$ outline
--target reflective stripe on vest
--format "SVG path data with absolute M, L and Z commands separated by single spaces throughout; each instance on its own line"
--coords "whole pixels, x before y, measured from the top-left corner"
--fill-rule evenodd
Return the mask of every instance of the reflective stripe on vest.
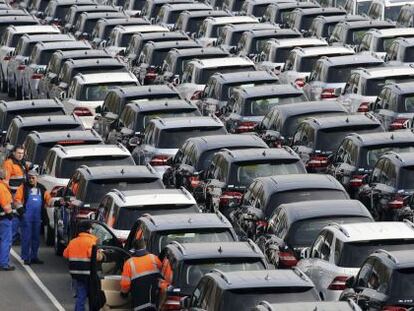
M 90 275 L 90 264 L 91 260 L 88 258 L 80 258 L 70 257 L 69 260 L 69 273 L 73 275 Z
M 154 269 L 139 273 L 136 272 L 135 265 L 133 260 L 130 260 L 129 262 L 131 269 L 131 280 L 137 279 L 137 278 L 153 274 L 158 273 L 160 272 L 158 268 L 155 260 L 152 254 L 150 256 Z
M 10 189 L 16 191 L 19 186 L 22 185 L 25 180 L 24 176 L 12 176 L 14 177 L 10 177 L 9 181 L 9 185 Z

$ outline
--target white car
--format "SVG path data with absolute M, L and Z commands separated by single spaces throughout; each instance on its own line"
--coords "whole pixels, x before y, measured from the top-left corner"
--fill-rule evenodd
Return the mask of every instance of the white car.
M 182 98 L 195 102 L 199 100 L 207 82 L 212 75 L 218 72 L 223 73 L 243 71 L 255 71 L 254 63 L 246 57 L 221 57 L 223 58 L 200 59 L 190 61 L 185 67 L 182 78 L 182 83 L 176 87 Z
M 97 166 L 126 165 L 133 165 L 134 162 L 130 153 L 124 146 L 120 145 L 87 145 L 65 146 L 57 145 L 50 149 L 41 168 L 41 172 L 39 178 L 39 183 L 43 185 L 49 192 L 55 192 L 60 188 L 66 186 L 77 168 L 82 165 L 86 165 L 90 167 Z M 49 227 L 47 230 L 54 228 L 54 210 L 53 205 L 47 208 L 47 213 L 49 221 Z
M 373 222 L 372 223 L 332 224 L 324 228 L 316 238 L 312 247 L 303 251 L 303 257 L 308 257 L 299 261 L 297 267 L 307 274 L 314 283 L 317 290 L 322 300 L 334 301 L 339 299 L 340 295 L 345 288 L 345 282 L 348 278 L 357 274 L 361 265 L 368 256 L 377 249 L 382 249 L 390 251 L 406 249 L 414 249 L 414 228 L 411 222 Z
M 194 198 L 184 187 L 180 189 L 170 189 L 144 190 L 131 190 L 125 191 L 113 190 L 104 196 L 98 208 L 97 219 L 106 223 L 106 224 L 119 240 L 124 241 L 126 240 L 132 227 L 137 219 L 145 214 L 157 215 L 164 214 L 179 214 L 175 216 L 180 218 L 179 213 L 194 213 L 201 212 Z
M 82 119 L 82 117 L 90 117 L 95 115 L 95 110 L 97 107 L 102 105 L 106 95 L 110 90 L 119 87 L 139 86 L 137 78 L 131 72 L 99 72 L 101 73 L 85 74 L 79 74 L 74 77 L 69 87 L 68 94 L 68 98 L 62 100 L 66 110 L 70 113 L 73 113 L 77 115 Z
M 400 12 L 402 7 L 407 4 L 411 4 L 414 2 L 411 0 L 373 0 L 368 10 L 367 14 L 371 19 L 376 20 L 386 20 L 397 21 Z

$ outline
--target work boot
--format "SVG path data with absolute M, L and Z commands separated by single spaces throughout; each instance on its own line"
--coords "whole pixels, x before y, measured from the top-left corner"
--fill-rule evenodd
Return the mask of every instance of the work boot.
M 31 262 L 31 264 L 36 264 L 40 265 L 44 264 L 44 261 L 41 260 L 37 258 L 36 259 L 32 259 Z
M 25 260 L 24 263 L 24 265 L 30 265 L 31 263 L 31 261 L 29 260 Z

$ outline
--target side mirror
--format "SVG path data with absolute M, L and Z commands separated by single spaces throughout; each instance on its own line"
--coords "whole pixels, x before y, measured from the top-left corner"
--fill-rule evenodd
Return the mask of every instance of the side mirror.
M 107 43 L 107 42 L 108 41 L 104 40 L 99 43 L 99 47 L 102 49 L 106 47 Z
M 100 114 L 102 113 L 102 107 L 101 106 L 97 106 L 95 109 L 95 113 Z
M 355 276 L 352 276 L 348 278 L 345 282 L 346 289 L 347 288 L 353 288 L 355 284 Z
M 67 97 L 66 96 L 65 92 L 61 92 L 59 95 L 59 99 L 62 100 L 63 100 Z
M 300 258 L 303 259 L 310 258 L 311 249 L 310 247 L 306 247 L 302 249 L 300 253 Z

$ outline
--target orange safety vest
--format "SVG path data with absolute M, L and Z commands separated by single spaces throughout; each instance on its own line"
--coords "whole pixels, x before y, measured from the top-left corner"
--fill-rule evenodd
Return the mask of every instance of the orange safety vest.
M 9 184 L 9 185 L 11 192 L 15 192 L 20 185 L 24 182 L 25 178 L 25 168 L 21 165 L 18 164 L 10 158 L 9 158 L 3 162 L 3 168 L 5 171 L 5 175 L 6 173 L 5 179 Z
M 0 180 L 0 219 L 4 217 L 6 214 L 4 210 L 4 207 L 8 205 L 11 207 L 12 200 L 12 196 L 9 189 L 8 185 L 2 180 Z

